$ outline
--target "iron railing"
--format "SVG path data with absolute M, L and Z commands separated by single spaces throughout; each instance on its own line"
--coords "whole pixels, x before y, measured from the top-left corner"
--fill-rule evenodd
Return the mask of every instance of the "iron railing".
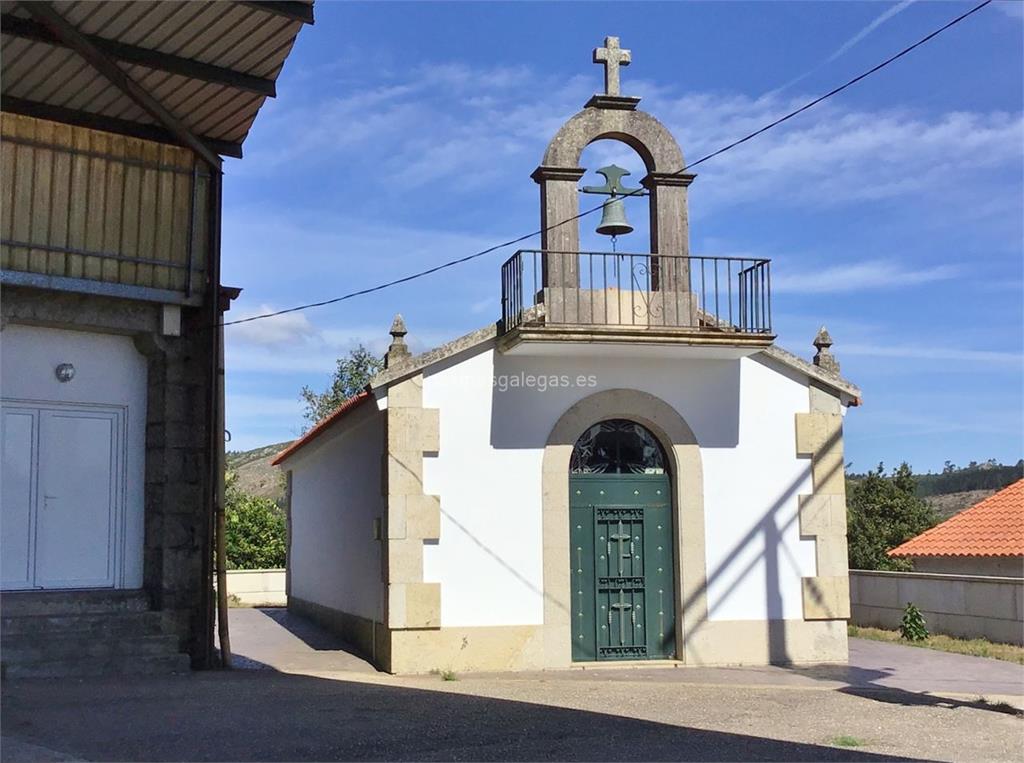
M 521 326 L 619 326 L 654 329 L 671 328 L 768 335 L 772 334 L 770 261 L 765 259 L 595 252 L 567 252 L 547 250 L 519 250 L 502 265 L 502 330 L 506 332 Z

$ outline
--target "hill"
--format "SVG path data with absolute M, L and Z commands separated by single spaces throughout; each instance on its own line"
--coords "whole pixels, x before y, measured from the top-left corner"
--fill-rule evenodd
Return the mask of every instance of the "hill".
M 937 474 L 930 473 L 916 476 L 917 482 L 917 495 L 924 497 L 971 491 L 987 490 L 994 492 L 1024 477 L 1024 459 L 1012 465 L 999 464 L 994 459 L 983 463 L 971 462 L 967 467 L 958 467 L 948 461 L 942 472 Z
M 977 490 L 963 491 L 944 494 L 924 496 L 924 500 L 934 508 L 941 522 L 964 510 L 969 508 L 997 492 L 994 488 Z
M 228 470 L 233 471 L 238 475 L 238 486 L 243 492 L 253 495 L 270 498 L 280 504 L 284 496 L 283 473 L 270 463 L 274 457 L 292 443 L 288 441 L 245 451 L 227 451 L 226 456 L 226 465 Z

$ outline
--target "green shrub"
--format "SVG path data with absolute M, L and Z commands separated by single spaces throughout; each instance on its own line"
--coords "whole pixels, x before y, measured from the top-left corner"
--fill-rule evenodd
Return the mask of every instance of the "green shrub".
M 247 494 L 238 489 L 235 476 L 229 473 L 226 478 L 225 495 L 225 514 L 227 565 L 229 569 L 267 569 L 280 568 L 285 565 L 286 549 L 286 519 L 283 511 L 272 499 Z
M 851 569 L 908 571 L 913 566 L 909 560 L 888 557 L 887 552 L 909 539 L 932 527 L 937 522 L 937 516 L 928 504 L 916 496 L 916 480 L 909 466 L 905 463 L 888 475 L 881 463 L 876 469 L 857 479 L 848 480 L 847 487 L 849 565 Z
M 911 602 L 906 605 L 901 621 L 900 629 L 900 634 L 903 639 L 916 642 L 925 640 L 930 636 L 926 626 L 926 622 L 920 610 Z

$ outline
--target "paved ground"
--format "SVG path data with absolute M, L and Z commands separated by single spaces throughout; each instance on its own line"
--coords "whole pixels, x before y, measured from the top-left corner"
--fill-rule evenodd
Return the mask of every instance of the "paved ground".
M 574 760 L 1020 760 L 1024 753 L 1024 720 L 976 699 L 975 690 L 993 696 L 1015 688 L 1019 702 L 1023 675 L 1018 666 L 885 644 L 853 641 L 852 668 L 790 671 L 782 669 L 610 669 L 520 674 L 461 676 L 451 683 L 434 676 L 396 678 L 377 673 L 338 648 L 339 643 L 314 627 L 277 613 L 237 609 L 232 616 L 235 651 L 267 669 L 199 673 L 155 679 L 9 682 L 3 687 L 3 761 L 77 758 L 91 760 L 499 760 L 503 759 Z M 833 743 L 840 737 L 853 737 L 861 746 L 843 749 Z M 922 693 L 922 689 L 943 688 L 945 698 Z

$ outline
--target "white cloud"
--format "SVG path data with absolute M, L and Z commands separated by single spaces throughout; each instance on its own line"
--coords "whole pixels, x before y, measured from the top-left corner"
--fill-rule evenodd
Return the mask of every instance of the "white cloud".
M 806 264 L 800 269 L 804 272 L 784 272 L 772 278 L 772 291 L 778 293 L 793 293 L 816 294 L 853 292 L 867 290 L 896 289 L 955 278 L 961 272 L 959 267 L 951 265 L 940 265 L 914 269 L 891 261 L 872 260 L 834 265 L 816 269 Z
M 823 61 L 804 73 L 790 80 L 786 83 L 771 92 L 778 93 L 796 84 L 840 57 L 866 37 L 878 27 L 916 1 L 917 0 L 903 0 L 891 6 L 877 16 L 869 23 L 848 39 Z
M 314 337 L 317 331 L 302 312 L 294 312 L 225 327 L 232 342 L 265 346 L 272 346 L 291 343 L 300 343 Z M 274 313 L 278 308 L 262 302 L 258 307 L 252 310 L 225 314 L 225 322 L 229 322 Z
M 909 204 L 928 200 L 953 214 L 974 214 L 974 210 L 962 200 L 984 198 L 989 194 L 979 193 L 977 183 L 985 179 L 986 173 L 1020 166 L 1024 121 L 1021 114 L 956 112 L 928 116 L 895 109 L 874 111 L 848 110 L 834 103 L 802 116 L 696 168 L 700 176 L 690 192 L 694 209 L 705 213 L 740 203 L 760 202 L 805 209 L 834 207 L 853 202 L 904 198 Z M 669 124 L 679 137 L 690 162 L 784 114 L 804 99 L 783 100 L 774 97 L 758 99 L 693 95 L 666 104 Z M 959 179 L 954 186 L 947 181 L 953 174 Z
M 929 346 L 926 342 L 918 345 L 881 344 L 843 344 L 841 349 L 842 355 L 880 357 L 935 361 L 948 361 L 969 364 L 977 363 L 1015 366 L 1019 368 L 1024 366 L 1024 354 L 1013 352 L 982 350 L 935 345 Z
M 997 0 L 991 6 L 1001 11 L 1012 18 L 1019 19 L 1024 19 L 1024 2 L 1021 0 Z

